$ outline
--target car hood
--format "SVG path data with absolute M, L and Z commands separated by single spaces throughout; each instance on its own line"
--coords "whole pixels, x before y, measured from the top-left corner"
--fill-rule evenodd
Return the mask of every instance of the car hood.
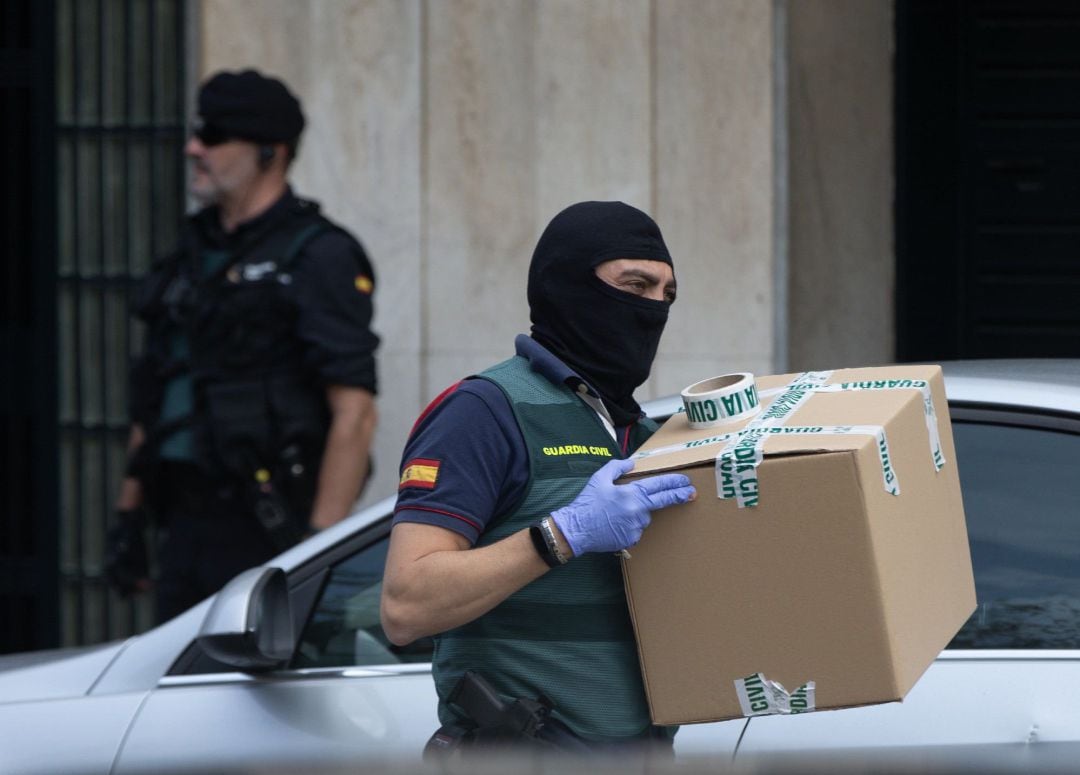
M 0 657 L 0 704 L 23 701 L 67 698 L 86 694 L 125 645 L 125 640 L 90 647 L 41 651 Z

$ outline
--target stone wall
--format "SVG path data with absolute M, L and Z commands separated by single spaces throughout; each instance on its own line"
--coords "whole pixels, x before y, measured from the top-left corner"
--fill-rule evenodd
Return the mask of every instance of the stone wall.
M 788 3 L 789 58 L 788 78 L 789 153 L 789 365 L 792 370 L 868 365 L 889 362 L 894 358 L 893 136 L 892 101 L 893 4 L 866 0 L 816 0 Z
M 697 379 L 737 369 L 765 373 L 786 368 L 788 338 L 793 362 L 870 359 L 881 338 L 871 325 L 853 349 L 814 326 L 788 336 L 779 288 L 786 291 L 787 210 L 777 192 L 787 187 L 782 124 L 777 132 L 776 85 L 785 81 L 788 43 L 775 30 L 789 7 L 781 0 L 200 0 L 197 74 L 254 65 L 282 76 L 302 96 L 310 122 L 293 176 L 298 191 L 322 201 L 328 213 L 360 235 L 376 266 L 381 385 L 377 483 L 364 500 L 392 492 L 402 443 L 417 412 L 446 385 L 511 353 L 513 336 L 529 327 L 524 282 L 533 245 L 549 218 L 569 203 L 587 199 L 622 199 L 656 216 L 675 258 L 679 292 L 652 379 L 641 391 L 642 398 L 672 392 Z M 791 151 L 800 186 L 826 186 L 831 194 L 804 211 L 803 188 L 793 191 L 791 224 L 810 249 L 791 247 L 795 258 L 816 263 L 809 279 L 793 271 L 793 295 L 817 294 L 821 265 L 836 261 L 845 270 L 880 246 L 880 201 L 865 204 L 869 219 L 854 245 L 847 245 L 846 199 L 865 197 L 864 187 L 880 185 L 876 145 L 843 169 L 851 183 L 800 171 L 873 125 L 877 102 L 839 112 L 827 93 L 838 53 L 817 53 L 809 40 L 791 45 L 797 86 L 810 94 L 811 121 L 791 120 L 792 141 L 810 138 L 811 148 Z M 803 3 L 791 29 L 842 47 L 845 33 L 831 28 L 829 9 L 836 5 L 875 35 L 861 47 L 876 46 L 883 18 L 867 2 Z M 890 256 L 873 254 L 877 274 Z M 814 135 L 842 130 L 834 143 Z M 810 307 L 801 300 L 791 306 L 801 317 Z M 817 219 L 831 219 L 832 228 L 816 227 Z M 864 119 L 872 125 L 836 126 Z M 868 163 L 875 175 L 859 177 Z

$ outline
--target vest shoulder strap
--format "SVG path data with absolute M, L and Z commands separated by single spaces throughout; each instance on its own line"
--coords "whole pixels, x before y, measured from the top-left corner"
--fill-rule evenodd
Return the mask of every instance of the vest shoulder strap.
M 331 231 L 339 231 L 340 229 L 325 219 L 319 218 L 318 220 L 305 226 L 296 233 L 286 248 L 278 265 L 279 270 L 286 270 L 291 267 L 306 245 L 318 236 Z

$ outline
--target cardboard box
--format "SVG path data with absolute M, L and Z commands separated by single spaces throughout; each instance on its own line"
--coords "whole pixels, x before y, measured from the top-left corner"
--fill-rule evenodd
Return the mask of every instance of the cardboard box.
M 689 475 L 699 492 L 696 502 L 659 511 L 622 568 L 652 717 L 659 725 L 704 722 L 779 711 L 805 709 L 808 697 L 797 689 L 813 681 L 810 709 L 829 709 L 901 700 L 975 609 L 975 592 L 954 449 L 941 369 L 936 366 L 894 366 L 821 373 L 829 385 L 862 383 L 863 388 L 810 393 L 803 404 L 781 421 L 765 421 L 789 429 L 821 429 L 820 433 L 788 430 L 768 433 L 757 470 L 758 505 L 740 508 L 735 500 L 718 498 L 717 453 L 729 443 L 714 437 L 762 421 L 795 374 L 757 378 L 762 410 L 755 418 L 708 430 L 690 430 L 684 413 L 676 414 L 643 446 L 631 477 L 677 470 Z M 941 470 L 934 465 L 923 395 L 912 380 L 928 383 L 940 438 Z M 830 426 L 879 426 L 884 430 L 888 461 L 874 435 L 825 433 Z M 889 467 L 900 493 L 886 492 Z M 783 685 L 792 696 L 785 698 L 769 682 Z

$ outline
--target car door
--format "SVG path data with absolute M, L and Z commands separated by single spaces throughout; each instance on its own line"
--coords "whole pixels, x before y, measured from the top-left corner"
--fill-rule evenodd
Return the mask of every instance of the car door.
M 372 759 L 418 761 L 424 743 L 437 727 L 436 700 L 430 672 L 430 640 L 402 649 L 391 646 L 381 631 L 378 605 L 389 534 L 388 516 L 371 528 L 289 574 L 289 594 L 299 635 L 294 656 L 287 668 L 257 674 L 234 672 L 216 663 L 193 644 L 147 698 L 120 753 L 115 773 L 181 770 L 224 772 L 264 768 L 281 771 L 347 767 Z
M 427 638 L 399 649 L 388 642 L 379 624 L 379 599 L 389 535 L 389 515 L 371 529 L 289 575 L 289 585 L 299 638 L 289 667 L 261 674 L 236 673 L 214 662 L 193 645 L 147 697 L 118 758 L 117 775 L 153 770 L 246 771 L 256 768 L 300 769 L 349 767 L 371 759 L 417 762 L 424 744 L 437 727 L 436 700 L 430 669 L 432 642 Z M 730 758 L 744 723 L 740 720 L 685 728 L 676 739 L 676 751 Z
M 976 583 L 978 609 L 944 653 L 934 662 L 903 702 L 786 717 L 752 718 L 738 752 L 739 758 L 779 752 L 814 753 L 886 748 L 894 754 L 929 745 L 946 759 L 962 749 L 1000 765 L 1002 752 L 1041 743 L 1080 741 L 1080 718 L 1074 698 L 1080 694 L 1080 505 L 1080 419 L 1069 415 L 1018 411 L 1014 408 L 952 406 L 957 454 Z

